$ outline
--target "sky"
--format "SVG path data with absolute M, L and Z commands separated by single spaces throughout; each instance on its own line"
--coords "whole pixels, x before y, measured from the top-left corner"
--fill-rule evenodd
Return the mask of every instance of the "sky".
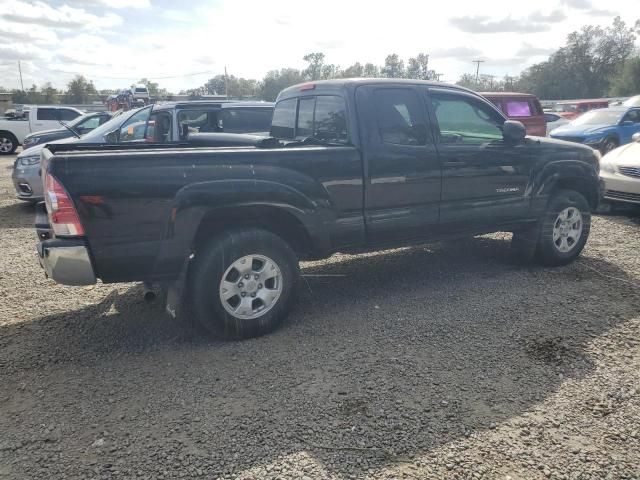
M 100 88 L 125 88 L 145 76 L 174 92 L 199 86 L 225 70 L 238 77 L 262 79 L 267 71 L 285 67 L 304 68 L 303 55 L 312 52 L 324 52 L 327 62 L 346 67 L 356 62 L 382 64 L 389 53 L 396 53 L 406 60 L 422 52 L 430 55 L 430 67 L 443 74 L 441 80 L 455 82 L 462 73 L 476 73 L 472 60 L 482 59 L 480 72 L 497 76 L 516 75 L 529 65 L 541 61 L 565 43 L 566 35 L 586 25 L 609 25 L 618 14 L 630 25 L 640 14 L 633 15 L 629 6 L 637 0 L 539 0 L 528 2 L 509 0 L 462 0 L 436 1 L 420 0 L 366 1 L 324 0 L 319 1 L 269 0 L 0 0 L 0 88 L 19 88 L 18 60 L 21 64 L 25 88 L 49 82 L 61 89 L 77 74 L 82 74 Z

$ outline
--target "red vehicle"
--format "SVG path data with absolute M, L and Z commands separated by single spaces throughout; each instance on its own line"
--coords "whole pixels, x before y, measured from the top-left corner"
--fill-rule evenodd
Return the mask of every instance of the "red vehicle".
M 590 110 L 601 108 L 607 108 L 610 102 L 606 99 L 587 99 L 585 100 L 575 100 L 558 102 L 554 107 L 554 112 L 567 119 L 572 120 L 584 113 Z
M 501 92 L 486 92 L 480 94 L 495 105 L 510 119 L 522 122 L 525 126 L 527 135 L 539 136 L 543 137 L 546 136 L 546 122 L 541 104 L 535 95 L 523 93 Z

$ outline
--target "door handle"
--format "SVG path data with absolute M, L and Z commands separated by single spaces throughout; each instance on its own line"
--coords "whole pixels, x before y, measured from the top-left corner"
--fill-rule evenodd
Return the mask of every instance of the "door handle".
M 446 167 L 457 167 L 466 166 L 466 162 L 460 161 L 448 161 L 443 164 Z

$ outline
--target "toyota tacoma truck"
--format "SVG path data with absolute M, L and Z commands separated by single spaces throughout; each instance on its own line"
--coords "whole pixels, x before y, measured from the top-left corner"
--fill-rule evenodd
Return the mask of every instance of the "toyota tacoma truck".
M 526 137 L 523 124 L 506 119 L 496 107 L 470 90 L 442 83 L 389 79 L 342 79 L 316 82 L 290 87 L 278 95 L 269 138 L 238 136 L 234 144 L 221 147 L 207 146 L 207 134 L 195 134 L 186 145 L 58 145 L 42 150 L 46 206 L 38 215 L 39 259 L 49 277 L 68 285 L 140 281 L 166 287 L 169 313 L 189 316 L 211 332 L 236 339 L 268 333 L 279 325 L 288 312 L 299 279 L 299 260 L 325 258 L 336 252 L 361 252 L 424 242 L 446 236 L 473 235 L 499 231 L 513 232 L 513 246 L 522 256 L 551 266 L 571 263 L 581 252 L 589 235 L 591 214 L 600 200 L 599 153 L 586 146 L 546 138 Z

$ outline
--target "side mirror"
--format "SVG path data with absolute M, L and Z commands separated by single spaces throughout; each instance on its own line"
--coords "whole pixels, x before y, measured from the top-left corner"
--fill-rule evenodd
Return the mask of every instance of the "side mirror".
M 118 130 L 115 130 L 105 134 L 105 139 L 107 143 L 118 143 Z
M 523 142 L 525 138 L 526 134 L 526 130 L 524 125 L 518 121 L 508 120 L 504 122 L 502 129 L 503 137 L 505 142 L 512 144 L 519 144 Z
M 638 132 L 634 134 L 632 136 L 632 141 L 640 143 L 640 132 Z

